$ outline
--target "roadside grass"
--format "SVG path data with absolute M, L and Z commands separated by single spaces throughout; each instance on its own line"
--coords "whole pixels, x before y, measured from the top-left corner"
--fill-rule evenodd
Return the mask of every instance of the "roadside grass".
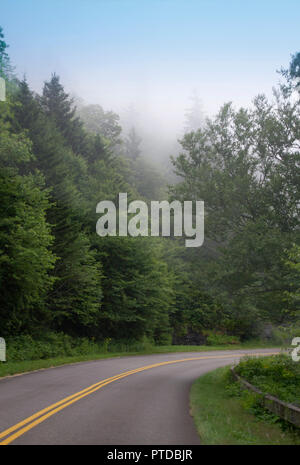
M 133 350 L 130 346 L 122 345 L 120 351 L 109 351 L 105 350 L 83 354 L 79 354 L 70 356 L 61 356 L 30 360 L 10 360 L 6 362 L 0 362 L 0 378 L 5 376 L 14 375 L 36 370 L 49 368 L 74 363 L 126 356 L 160 354 L 182 352 L 199 352 L 221 350 L 232 350 L 274 348 L 274 344 L 268 343 L 263 343 L 260 341 L 249 341 L 246 343 L 231 345 L 207 346 L 193 346 L 177 345 L 155 346 L 147 344 L 143 347 L 137 350 Z
M 279 424 L 275 424 L 268 420 L 267 416 L 263 419 L 257 417 L 253 415 L 244 408 L 240 399 L 233 396 L 226 387 L 228 382 L 229 367 L 223 367 L 206 374 L 200 377 L 192 386 L 190 399 L 191 407 L 191 413 L 194 419 L 201 443 L 205 445 L 300 445 L 300 436 L 290 431 L 283 431 Z

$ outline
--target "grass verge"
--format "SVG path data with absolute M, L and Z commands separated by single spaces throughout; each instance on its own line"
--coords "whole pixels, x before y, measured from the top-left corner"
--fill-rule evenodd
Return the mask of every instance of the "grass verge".
M 271 423 L 266 419 L 265 420 L 259 419 L 247 411 L 243 406 L 239 398 L 232 397 L 226 388 L 229 366 L 215 370 L 200 377 L 193 385 L 191 391 L 191 410 L 200 438 L 202 444 L 209 445 L 289 445 L 300 444 L 300 436 L 289 431 L 283 431 L 279 425 Z
M 234 350 L 268 348 L 274 347 L 274 345 L 258 343 L 252 341 L 244 344 L 220 346 L 188 346 L 180 345 L 154 346 L 136 351 L 127 350 L 118 352 L 105 352 L 101 353 L 97 352 L 93 353 L 79 355 L 55 357 L 43 359 L 14 361 L 0 362 L 0 378 L 5 376 L 19 374 L 26 372 L 74 363 L 86 361 L 90 361 L 114 357 L 140 355 L 145 355 L 169 353 L 184 352 L 198 352 L 220 350 Z

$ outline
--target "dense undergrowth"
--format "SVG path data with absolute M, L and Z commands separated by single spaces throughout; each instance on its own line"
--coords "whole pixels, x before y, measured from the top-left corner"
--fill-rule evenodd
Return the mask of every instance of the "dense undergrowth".
M 292 360 L 291 356 L 286 354 L 282 354 L 269 357 L 263 357 L 259 358 L 255 357 L 248 357 L 241 361 L 236 368 L 236 372 L 242 377 L 260 389 L 262 392 L 270 394 L 284 401 L 300 406 L 300 364 Z

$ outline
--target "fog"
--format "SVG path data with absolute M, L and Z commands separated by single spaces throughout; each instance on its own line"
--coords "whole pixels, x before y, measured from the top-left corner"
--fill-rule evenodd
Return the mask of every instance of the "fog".
M 122 128 L 122 136 L 125 137 L 133 126 L 142 140 L 141 145 L 141 155 L 154 162 L 167 166 L 169 162 L 170 155 L 177 155 L 181 147 L 178 142 L 182 137 L 187 129 L 196 129 L 196 125 L 192 127 L 187 123 L 187 115 L 195 104 L 196 99 L 199 103 L 198 113 L 201 120 L 214 116 L 225 102 L 231 101 L 235 107 L 250 106 L 254 97 L 259 93 L 265 93 L 269 98 L 272 94 L 272 83 L 276 86 L 280 77 L 274 68 L 268 77 L 269 83 L 265 82 L 267 76 L 262 77 L 258 74 L 251 84 L 240 78 L 238 83 L 228 78 L 223 74 L 217 79 L 212 78 L 209 83 L 209 72 L 206 81 L 193 82 L 189 81 L 178 83 L 175 79 L 165 83 L 147 82 L 149 81 L 132 83 L 124 78 L 118 78 L 106 83 L 99 71 L 99 82 L 94 75 L 81 77 L 76 76 L 76 82 L 72 79 L 65 79 L 63 73 L 60 74 L 62 83 L 71 94 L 81 98 L 83 104 L 99 104 L 106 111 L 113 111 L 119 115 Z
M 133 105 L 138 116 L 135 123 L 142 139 L 143 155 L 156 161 L 167 158 L 178 146 L 176 140 L 182 136 L 185 125 L 185 114 L 191 103 L 189 98 L 195 91 L 201 101 L 205 116 L 213 116 L 224 102 L 232 101 L 236 107 L 250 105 L 253 98 L 259 93 L 271 94 L 272 87 L 278 82 L 277 70 L 287 66 L 298 42 L 298 18 L 293 12 L 293 0 L 287 3 L 255 0 L 251 2 L 191 0 L 187 2 L 179 0 L 150 1 L 124 0 L 86 0 L 53 0 L 48 2 L 15 0 L 4 4 L 2 10 L 4 32 L 7 36 L 10 57 L 19 78 L 25 74 L 32 89 L 41 93 L 44 81 L 48 80 L 53 72 L 57 73 L 67 91 L 80 97 L 88 104 L 100 104 L 106 112 L 111 110 L 119 114 L 124 124 L 126 109 Z M 284 27 L 285 34 L 277 33 Z

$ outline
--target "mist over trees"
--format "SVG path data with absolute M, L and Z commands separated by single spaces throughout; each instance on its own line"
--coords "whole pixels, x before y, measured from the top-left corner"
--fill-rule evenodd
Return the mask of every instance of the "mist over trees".
M 200 99 L 196 91 L 194 91 L 189 100 L 191 101 L 190 107 L 186 110 L 185 115 L 185 132 L 188 133 L 194 131 L 196 131 L 202 127 L 205 123 L 205 118 L 202 104 Z
M 189 335 L 200 341 L 205 335 L 217 332 L 245 340 L 260 335 L 264 325 L 294 324 L 299 320 L 300 256 L 299 212 L 300 192 L 299 53 L 293 57 L 290 68 L 282 73 L 285 80 L 277 89 L 272 102 L 262 95 L 255 99 L 252 107 L 237 110 L 230 104 L 225 104 L 216 116 L 205 121 L 198 97 L 194 98 L 186 117 L 185 133 L 181 141 L 181 153 L 173 158 L 175 181 L 172 186 L 159 169 L 142 156 L 143 135 L 130 123 L 124 132 L 118 115 L 95 104 L 75 106 L 74 101 L 65 91 L 60 77 L 54 73 L 45 84 L 41 96 L 32 91 L 28 82 L 15 78 L 10 64 L 5 39 L 0 28 L 0 69 L 7 83 L 7 100 L 0 103 L 0 184 L 1 196 L 0 219 L 0 336 L 61 332 L 76 337 L 85 336 L 99 340 L 140 340 L 144 337 L 159 344 L 186 340 Z M 128 200 L 205 200 L 205 244 L 200 249 L 186 249 L 182 238 L 118 237 L 99 237 L 96 233 L 96 204 L 102 200 L 116 201 L 120 192 L 128 192 Z
M 104 111 L 100 105 L 96 104 L 92 104 L 86 105 L 82 104 L 76 108 L 77 114 L 80 118 L 80 119 L 84 124 L 85 129 L 89 132 L 100 135 L 106 140 L 108 144 L 113 147 L 121 143 L 120 135 L 122 130 L 119 120 L 120 120 L 119 116 L 115 113 L 111 111 Z
M 174 162 L 176 172 L 184 180 L 172 188 L 172 197 L 184 199 L 190 198 L 206 200 L 206 239 L 213 241 L 213 250 L 208 250 L 205 258 L 205 248 L 199 252 L 200 272 L 194 271 L 199 286 L 213 293 L 215 299 L 235 317 L 230 324 L 235 326 L 234 331 L 252 332 L 264 319 L 279 324 L 293 320 L 295 308 L 287 299 L 288 292 L 294 292 L 287 267 L 288 256 L 291 244 L 299 244 L 300 173 L 299 132 L 299 97 L 291 86 L 289 93 L 283 85 L 276 93 L 274 102 L 268 102 L 264 96 L 257 96 L 252 109 L 234 110 L 231 104 L 224 105 L 216 117 L 208 121 L 206 127 L 185 135 L 182 141 L 183 152 Z

